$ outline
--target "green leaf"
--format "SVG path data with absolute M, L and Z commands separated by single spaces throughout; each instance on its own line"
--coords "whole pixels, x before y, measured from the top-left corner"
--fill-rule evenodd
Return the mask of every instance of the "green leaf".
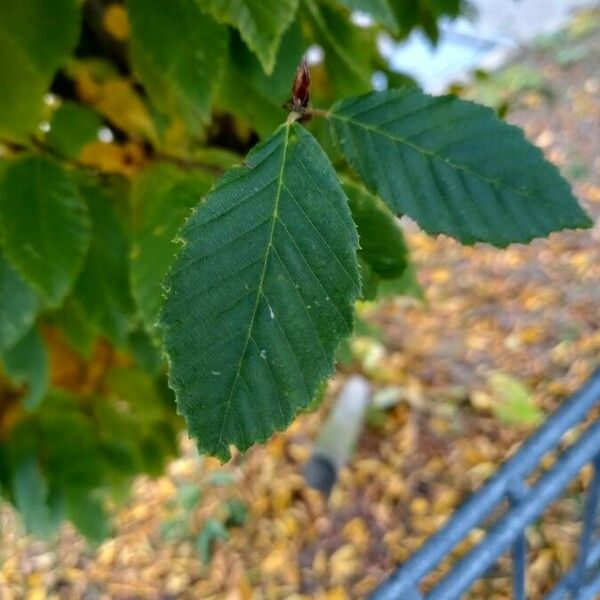
M 359 257 L 369 265 L 374 274 L 384 279 L 394 279 L 402 275 L 407 265 L 408 257 L 408 252 L 402 231 L 394 216 L 382 200 L 368 192 L 360 185 L 348 180 L 344 180 L 343 186 L 348 198 L 350 209 L 358 230 L 361 248 L 358 253 Z
M 109 525 L 106 513 L 100 500 L 92 495 L 88 490 L 75 487 L 67 489 L 67 516 L 79 531 L 90 541 L 98 544 L 108 537 L 109 533 Z
M 513 242 L 526 242 L 558 230 L 591 226 L 591 221 L 577 203 L 568 185 L 553 165 L 545 160 L 540 150 L 525 140 L 521 130 L 499 120 L 492 110 L 451 96 L 433 97 L 411 88 L 387 91 L 344 100 L 332 106 L 330 115 L 332 132 L 341 151 L 369 189 L 380 196 L 396 213 L 407 213 L 429 234 L 445 233 L 468 245 L 481 240 L 502 248 Z
M 376 21 L 385 27 L 393 33 L 397 31 L 398 27 L 395 17 L 388 0 L 337 0 L 338 3 L 346 7 L 352 11 L 357 11 L 368 14 Z
M 228 527 L 240 527 L 244 525 L 248 518 L 248 506 L 243 502 L 235 498 L 230 498 L 226 500 L 225 505 L 228 515 L 225 524 Z
M 93 344 L 97 336 L 97 334 L 86 313 L 80 301 L 72 296 L 68 296 L 59 309 L 50 315 L 50 319 L 52 323 L 61 329 L 69 345 L 78 353 L 82 356 L 89 358 L 91 354 Z
M 25 460 L 19 463 L 15 471 L 13 484 L 15 504 L 21 515 L 27 532 L 42 538 L 47 538 L 54 530 L 52 519 L 48 503 L 48 492 L 46 482 L 35 457 L 31 456 Z
M 85 144 L 98 140 L 98 130 L 102 127 L 103 121 L 97 112 L 86 106 L 68 101 L 62 104 L 53 114 L 50 124 L 50 130 L 46 137 L 46 141 L 63 156 L 76 158 Z
M 219 107 L 240 117 L 263 137 L 272 133 L 281 122 L 285 113 L 283 106 L 290 96 L 291 80 L 305 50 L 305 43 L 298 23 L 293 23 L 284 36 L 278 52 L 274 69 L 270 76 L 266 75 L 257 59 L 245 46 L 237 34 L 231 36 L 229 53 L 230 59 L 227 64 L 224 77 L 217 98 Z
M 98 448 L 96 431 L 97 423 L 87 414 L 83 412 L 74 398 L 52 391 L 45 399 L 36 414 L 39 418 L 39 432 L 40 445 L 44 450 L 44 464 L 46 471 L 52 479 L 52 483 L 58 486 L 88 488 L 94 487 L 103 479 L 101 455 Z
M 36 329 L 32 328 L 29 333 L 18 342 L 9 352 L 4 355 L 4 362 L 8 375 L 17 383 L 27 383 L 27 391 L 23 399 L 23 404 L 29 410 L 35 409 L 40 403 L 48 388 L 49 380 L 49 369 L 47 352 L 42 339 Z
M 147 333 L 145 329 L 140 328 L 130 332 L 128 339 L 128 345 L 137 363 L 146 374 L 155 375 L 162 365 L 162 358 L 160 345 Z
M 165 410 L 161 398 L 156 389 L 156 382 L 152 377 L 141 371 L 132 368 L 126 369 L 112 369 L 107 377 L 106 383 L 110 391 L 109 395 L 116 396 L 120 402 L 128 403 L 128 412 L 136 417 L 139 427 L 148 431 L 152 429 L 155 423 L 163 418 Z
M 196 508 L 202 496 L 202 490 L 198 484 L 183 484 L 178 491 L 178 499 L 182 509 L 188 515 Z
M 360 258 L 359 259 L 359 267 L 362 284 L 362 290 L 361 299 L 367 301 L 374 301 L 377 297 L 378 287 L 381 280 L 379 276 L 376 275 L 370 265 Z
M 509 375 L 501 372 L 497 372 L 489 375 L 488 382 L 493 391 L 497 401 L 494 405 L 494 411 L 498 418 L 505 423 L 514 424 L 535 425 L 541 423 L 544 417 L 544 413 L 536 407 L 532 396 L 527 388 L 520 381 Z
M 424 303 L 425 299 L 425 293 L 418 280 L 416 270 L 414 264 L 409 260 L 406 268 L 401 276 L 395 279 L 389 280 L 381 280 L 378 285 L 377 292 L 377 297 L 382 299 L 399 296 L 409 296 Z
M 191 127 L 197 130 L 198 124 L 208 121 L 212 102 L 223 69 L 227 46 L 227 29 L 219 25 L 209 16 L 202 13 L 198 4 L 193 0 L 172 0 L 167 5 L 161 0 L 127 0 L 132 31 L 131 47 L 133 64 L 158 108 L 168 114 L 181 114 Z
M 142 320 L 148 330 L 153 333 L 163 299 L 162 283 L 175 258 L 177 248 L 173 240 L 194 206 L 198 205 L 204 195 L 210 188 L 213 179 L 203 174 L 186 174 L 168 165 L 156 165 L 140 173 L 134 181 L 131 193 L 131 203 L 134 223 L 131 258 L 131 281 L 133 295 Z
M 77 42 L 79 31 L 79 8 L 76 0 L 23 0 L 17 3 L 10 0 L 0 0 L 0 68 L 3 91 L 0 95 L 0 134 L 13 136 L 22 140 L 35 130 L 42 116 L 43 97 L 49 86 L 55 71 L 61 66 Z
M 227 540 L 229 536 L 229 533 L 222 523 L 215 519 L 211 518 L 204 523 L 196 541 L 196 547 L 204 564 L 209 564 L 212 558 L 214 542 L 218 540 L 218 539 Z
M 14 346 L 30 329 L 36 317 L 40 307 L 38 297 L 28 284 L 24 282 L 0 253 L 0 353 L 4 352 Z
M 439 36 L 438 19 L 444 15 L 455 17 L 460 13 L 461 9 L 464 5 L 463 0 L 392 0 L 391 5 L 401 29 L 401 33 L 406 36 L 414 27 L 421 26 L 433 43 L 437 43 Z
M 123 226 L 118 218 L 115 205 L 122 198 L 112 198 L 110 194 L 95 184 L 85 183 L 80 186 L 81 193 L 87 204 L 92 223 L 92 240 L 83 268 L 76 282 L 73 295 L 80 304 L 89 322 L 98 333 L 109 338 L 118 345 L 122 345 L 132 324 L 133 302 L 129 287 L 129 243 Z
M 270 74 L 273 70 L 278 49 L 283 34 L 293 21 L 298 7 L 298 0 L 197 0 L 200 6 L 209 11 L 219 21 L 230 25 L 238 29 L 247 46 L 254 52 L 260 61 L 265 73 Z
M 90 240 L 89 218 L 86 205 L 79 196 L 77 189 L 70 176 L 61 166 L 46 158 L 34 156 L 26 156 L 11 163 L 5 172 L 0 190 L 0 223 L 5 244 L 5 254 L 11 263 L 44 297 L 52 305 L 58 305 L 68 293 L 80 268 Z
M 345 16 L 342 11 L 326 4 L 320 4 L 315 0 L 305 0 L 305 4 L 314 39 L 324 50 L 325 54 L 324 58 L 328 77 L 337 97 L 364 92 L 372 89 L 371 81 L 372 69 L 370 62 L 369 49 L 376 47 L 374 43 L 374 33 L 368 30 L 362 30 L 353 25 Z
M 170 384 L 176 393 L 179 410 L 186 418 L 190 434 L 196 436 L 200 450 L 227 460 L 231 443 L 244 451 L 255 442 L 266 440 L 275 429 L 283 429 L 299 411 L 310 403 L 322 380 L 332 372 L 335 347 L 352 329 L 353 303 L 361 291 L 356 261 L 357 237 L 344 194 L 329 161 L 312 136 L 298 124 L 287 123 L 251 151 L 244 164 L 225 175 L 185 225 L 182 235 L 184 246 L 167 280 L 168 293 L 161 319 L 165 332 L 165 346 L 170 362 Z

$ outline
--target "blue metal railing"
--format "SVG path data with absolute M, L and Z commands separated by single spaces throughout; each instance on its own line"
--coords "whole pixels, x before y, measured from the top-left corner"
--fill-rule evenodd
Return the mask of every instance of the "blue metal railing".
M 505 553 L 511 550 L 513 566 L 513 599 L 525 600 L 527 542 L 525 533 L 526 527 L 539 518 L 544 509 L 558 497 L 586 464 L 594 464 L 594 476 L 587 492 L 578 557 L 575 564 L 562 578 L 547 596 L 545 600 L 598 600 L 600 596 L 600 541 L 596 535 L 600 496 L 600 420 L 591 423 L 577 441 L 563 453 L 559 460 L 532 485 L 528 486 L 525 480 L 539 465 L 541 459 L 547 452 L 557 449 L 563 435 L 574 426 L 580 424 L 595 405 L 600 404 L 600 369 L 591 377 L 581 390 L 565 403 L 524 443 L 516 454 L 500 467 L 498 471 L 488 482 L 457 510 L 449 522 L 428 540 L 423 547 L 392 574 L 371 596 L 371 600 L 457 600 Z M 421 593 L 419 586 L 423 578 L 434 570 L 459 542 L 463 540 L 473 528 L 481 525 L 506 499 L 510 502 L 509 508 L 488 529 L 485 537 L 469 552 L 454 564 L 451 570 L 427 593 Z

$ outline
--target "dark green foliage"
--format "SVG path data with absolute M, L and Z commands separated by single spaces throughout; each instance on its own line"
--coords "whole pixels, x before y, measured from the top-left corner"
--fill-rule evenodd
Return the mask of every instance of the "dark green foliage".
M 506 125 L 485 108 L 450 97 L 433 98 L 422 93 L 404 75 L 391 73 L 376 49 L 381 30 L 402 37 L 418 26 L 436 41 L 438 17 L 457 15 L 460 0 L 128 0 L 124 3 L 83 3 L 72 0 L 0 0 L 0 377 L 0 493 L 20 510 L 28 531 L 47 537 L 67 518 L 94 542 L 109 534 L 105 500 L 124 498 L 132 477 L 141 472 L 159 475 L 168 456 L 176 454 L 178 434 L 185 426 L 174 410 L 177 405 L 201 450 L 227 460 L 232 444 L 243 450 L 286 427 L 298 412 L 316 407 L 323 396 L 338 347 L 343 354 L 354 325 L 354 301 L 406 294 L 422 296 L 398 220 L 405 213 L 429 233 L 452 235 L 464 243 L 484 241 L 500 246 L 590 224 L 564 180 L 516 128 Z M 208 562 L 215 541 L 246 520 L 246 506 L 231 498 L 200 527 L 175 514 L 169 536 L 188 536 Z M 325 59 L 311 67 L 310 103 L 305 113 L 285 114 L 294 73 L 308 46 L 322 47 Z M 180 510 L 189 516 L 202 497 L 197 488 L 181 489 Z M 391 90 L 371 94 L 373 71 L 385 73 Z M 373 26 L 357 27 L 350 17 L 354 9 L 371 15 Z M 228 485 L 228 476 L 219 473 L 211 484 Z
M 491 109 L 450 96 L 431 97 L 413 88 L 366 95 L 341 101 L 332 107 L 330 115 L 332 131 L 341 151 L 370 190 L 379 194 L 394 212 L 409 215 L 427 232 L 433 234 L 445 233 L 466 244 L 482 241 L 501 247 L 516 242 L 526 242 L 566 228 L 588 227 L 592 224 L 573 196 L 569 186 L 552 164 L 545 160 L 540 150 L 528 143 L 520 130 L 499 120 Z
M 227 460 L 231 443 L 244 450 L 257 440 L 266 440 L 274 430 L 285 428 L 298 411 L 309 404 L 321 380 L 332 372 L 335 347 L 352 329 L 352 306 L 360 288 L 355 258 L 358 239 L 343 192 L 328 161 L 312 136 L 297 124 L 286 124 L 248 155 L 244 166 L 233 170 L 223 177 L 185 226 L 181 235 L 185 245 L 166 283 L 169 294 L 162 319 L 170 365 L 170 382 L 178 397 L 179 409 L 186 418 L 189 431 L 198 438 L 199 449 Z
M 19 272 L 43 297 L 51 305 L 60 304 L 71 287 L 80 268 L 90 241 L 90 223 L 87 209 L 70 174 L 57 163 L 49 159 L 36 156 L 26 156 L 10 163 L 4 172 L 0 187 L 0 233 L 3 239 L 5 255 Z
M 48 358 L 45 346 L 37 330 L 33 327 L 20 341 L 4 354 L 4 367 L 13 382 L 24 384 L 27 388 L 22 400 L 25 409 L 32 410 L 39 405 L 48 389 L 49 378 L 48 367 Z

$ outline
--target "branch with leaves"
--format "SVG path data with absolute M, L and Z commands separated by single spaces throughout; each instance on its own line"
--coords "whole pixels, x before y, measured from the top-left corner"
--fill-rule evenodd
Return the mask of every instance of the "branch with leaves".
M 23 513 L 28 530 L 47 536 L 67 517 L 94 540 L 107 534 L 103 505 L 107 497 L 121 497 L 135 473 L 160 473 L 185 423 L 202 451 L 228 460 L 232 447 L 244 450 L 286 427 L 297 413 L 317 404 L 341 343 L 353 332 L 355 301 L 414 288 L 414 270 L 398 218 L 406 214 L 430 235 L 446 234 L 465 244 L 486 243 L 502 248 L 564 229 L 591 226 L 557 169 L 517 129 L 499 120 L 490 109 L 452 97 L 429 97 L 388 66 L 378 52 L 377 39 L 383 32 L 400 39 L 419 26 L 435 41 L 438 17 L 458 15 L 460 0 L 240 0 L 129 0 L 122 2 L 59 0 L 0 0 L 0 65 L 3 87 L 0 105 L 0 492 Z M 368 26 L 357 26 L 351 16 L 356 9 L 370 15 Z M 373 72 L 388 82 L 387 91 L 372 92 Z M 302 58 L 311 46 L 318 56 L 310 71 Z

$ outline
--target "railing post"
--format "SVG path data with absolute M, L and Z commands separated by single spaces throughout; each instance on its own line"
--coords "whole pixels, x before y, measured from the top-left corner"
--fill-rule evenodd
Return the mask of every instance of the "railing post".
M 584 511 L 579 553 L 575 567 L 573 582 L 571 588 L 574 597 L 576 597 L 584 581 L 586 566 L 596 523 L 600 498 L 600 454 L 593 459 L 594 475 L 587 496 Z
M 513 592 L 515 600 L 526 600 L 526 572 L 527 542 L 524 528 L 514 543 L 512 549 L 513 575 Z M 512 506 L 517 506 L 527 499 L 529 492 L 529 488 L 525 482 L 521 479 L 516 479 L 508 485 L 507 496 Z

